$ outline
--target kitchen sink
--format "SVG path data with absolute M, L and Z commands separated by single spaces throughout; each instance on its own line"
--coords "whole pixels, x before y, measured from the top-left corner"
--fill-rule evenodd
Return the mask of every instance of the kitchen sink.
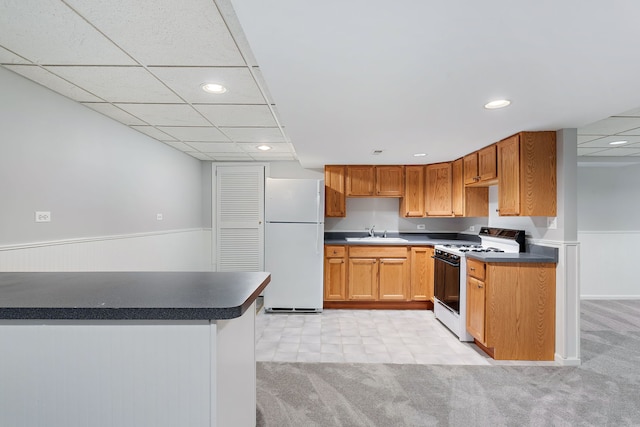
M 408 243 L 408 240 L 402 238 L 396 237 L 381 237 L 375 236 L 377 237 L 347 237 L 346 240 L 348 242 L 357 242 L 368 243 L 383 244 L 404 243 Z

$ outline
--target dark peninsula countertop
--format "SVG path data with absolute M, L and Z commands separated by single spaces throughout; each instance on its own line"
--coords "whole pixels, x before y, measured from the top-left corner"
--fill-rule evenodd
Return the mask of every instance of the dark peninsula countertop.
M 17 273 L 0 273 L 0 319 L 24 319 L 123 320 L 220 320 L 240 317 L 251 305 L 270 281 L 270 273 L 262 272 L 62 272 Z

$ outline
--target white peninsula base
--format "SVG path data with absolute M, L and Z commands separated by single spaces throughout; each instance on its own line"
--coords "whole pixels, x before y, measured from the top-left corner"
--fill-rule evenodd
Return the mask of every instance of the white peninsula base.
M 180 426 L 199 427 L 256 426 L 255 301 L 242 316 L 228 320 L 197 321 L 114 320 L 0 320 L 0 426 L 131 427 L 173 427 Z

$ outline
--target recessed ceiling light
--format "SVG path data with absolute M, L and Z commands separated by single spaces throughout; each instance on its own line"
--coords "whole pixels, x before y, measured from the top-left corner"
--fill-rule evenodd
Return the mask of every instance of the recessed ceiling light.
M 415 157 L 423 157 L 427 155 L 426 153 L 417 153 L 412 155 Z
M 618 141 L 610 142 L 609 145 L 620 145 L 625 144 L 629 141 L 623 140 Z
M 256 147 L 259 150 L 263 151 L 267 151 L 272 149 L 272 147 L 268 145 L 260 145 Z
M 206 83 L 201 86 L 204 91 L 209 93 L 216 94 L 221 94 L 226 92 L 228 90 L 223 85 L 216 83 Z
M 501 100 L 497 100 L 491 101 L 484 105 L 484 108 L 489 109 L 496 109 L 503 108 L 509 105 L 510 105 L 511 101 L 504 99 L 499 99 Z

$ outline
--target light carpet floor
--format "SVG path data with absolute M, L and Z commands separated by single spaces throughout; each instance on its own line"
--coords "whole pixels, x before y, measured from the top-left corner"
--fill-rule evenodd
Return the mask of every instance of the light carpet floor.
M 264 426 L 495 426 L 640 426 L 640 301 L 583 301 L 581 305 L 581 366 L 575 367 L 365 364 L 258 362 L 257 367 L 257 426 Z

